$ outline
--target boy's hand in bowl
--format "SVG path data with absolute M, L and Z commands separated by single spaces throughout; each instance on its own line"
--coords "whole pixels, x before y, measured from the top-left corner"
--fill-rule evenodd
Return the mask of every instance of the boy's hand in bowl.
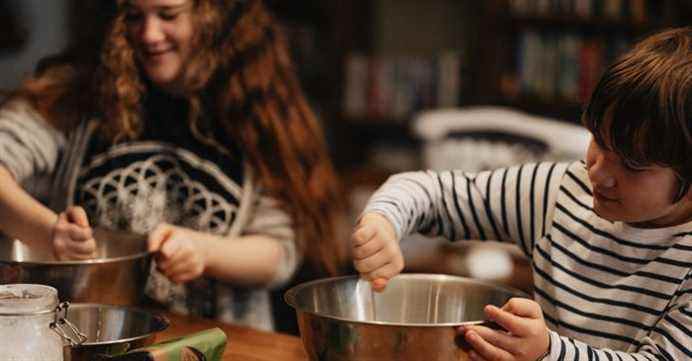
M 366 213 L 361 218 L 352 235 L 352 251 L 355 267 L 364 279 L 371 281 L 373 290 L 378 291 L 383 291 L 389 279 L 397 275 L 403 270 L 404 262 L 400 246 L 393 225 L 383 216 L 376 213 Z

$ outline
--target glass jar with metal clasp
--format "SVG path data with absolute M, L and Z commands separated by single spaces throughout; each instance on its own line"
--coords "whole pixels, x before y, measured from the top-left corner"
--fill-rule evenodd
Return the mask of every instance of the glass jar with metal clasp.
M 57 290 L 50 286 L 31 284 L 11 284 L 9 285 L 0 285 L 0 347 L 5 361 L 63 361 L 63 347 L 66 343 L 72 346 L 78 345 L 86 341 L 86 337 L 73 325 L 66 319 L 69 306 L 67 302 L 59 303 Z

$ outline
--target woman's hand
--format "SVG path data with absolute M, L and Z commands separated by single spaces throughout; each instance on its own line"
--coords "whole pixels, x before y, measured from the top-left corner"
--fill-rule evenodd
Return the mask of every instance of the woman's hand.
M 154 231 L 150 233 L 148 240 L 148 247 L 149 251 L 158 251 L 156 257 L 157 267 L 160 272 L 173 282 L 178 283 L 185 283 L 198 278 L 202 276 L 207 266 L 207 246 L 205 237 L 198 237 L 196 232 L 191 230 L 163 223 L 156 227 Z
M 65 211 L 59 214 L 57 221 L 53 226 L 51 242 L 56 259 L 61 260 L 81 260 L 96 258 L 96 242 L 93 237 L 93 233 L 89 223 L 87 215 L 83 208 L 74 206 L 69 208 Z
M 384 216 L 376 213 L 366 213 L 360 220 L 352 236 L 352 252 L 354 260 L 354 265 L 363 278 L 372 282 L 372 288 L 377 291 L 383 290 L 388 280 L 403 271 L 404 263 L 402 253 L 394 228 Z
M 548 352 L 550 343 L 549 331 L 545 323 L 540 305 L 532 300 L 523 298 L 511 298 L 501 309 L 491 305 L 486 306 L 484 310 L 488 319 L 495 322 L 508 331 L 501 331 L 482 326 L 463 326 L 458 329 L 473 349 L 470 353 L 471 360 L 504 361 L 537 361 Z

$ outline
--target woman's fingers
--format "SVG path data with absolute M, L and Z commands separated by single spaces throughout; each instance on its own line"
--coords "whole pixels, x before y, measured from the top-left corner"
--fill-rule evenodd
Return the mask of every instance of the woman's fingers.
M 96 252 L 96 243 L 94 239 L 90 237 L 90 239 L 75 241 L 77 240 L 72 240 L 67 243 L 67 247 L 71 253 L 77 255 L 81 255 L 89 257 L 93 257 L 94 252 Z
M 67 210 L 59 214 L 58 219 L 53 229 L 53 236 L 52 240 L 54 253 L 59 260 L 70 260 L 75 259 L 80 260 L 94 258 L 96 250 L 96 242 L 93 237 L 93 233 L 92 229 L 89 225 L 87 215 L 81 207 L 71 207 Z
M 195 279 L 201 276 L 204 270 L 203 264 L 193 256 L 178 262 L 172 263 L 165 270 L 165 275 L 174 282 L 181 283 Z
M 81 227 L 90 227 L 88 217 L 85 211 L 82 207 L 76 206 L 72 206 L 65 211 L 68 221 Z
M 183 283 L 200 277 L 204 271 L 204 263 L 194 246 L 190 241 L 172 236 L 165 241 L 157 258 L 157 267 L 164 275 L 172 281 L 178 283 Z
M 93 239 L 93 233 L 92 228 L 79 226 L 75 224 L 68 224 L 65 228 L 67 234 L 70 239 L 74 241 L 84 241 L 88 240 Z
M 163 223 L 155 228 L 149 235 L 148 240 L 148 251 L 153 252 L 159 251 L 168 238 L 170 238 L 173 232 L 173 227 L 167 224 Z

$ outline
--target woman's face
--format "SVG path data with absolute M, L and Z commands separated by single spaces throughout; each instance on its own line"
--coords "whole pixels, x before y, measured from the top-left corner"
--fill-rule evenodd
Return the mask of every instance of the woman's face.
M 610 150 L 598 145 L 592 138 L 587 151 L 586 162 L 590 181 L 593 187 L 593 207 L 595 212 L 603 218 L 613 221 L 620 221 L 646 227 L 662 227 L 680 224 L 689 220 L 692 215 L 688 197 L 684 197 L 681 201 L 674 203 L 680 183 L 672 169 L 658 166 L 635 167 L 624 162 L 619 155 Z
M 185 68 L 193 50 L 193 43 L 192 0 L 130 0 L 127 6 L 126 19 L 128 36 L 135 48 L 136 56 L 142 68 L 152 83 L 169 92 L 176 93 L 182 91 L 182 81 Z

